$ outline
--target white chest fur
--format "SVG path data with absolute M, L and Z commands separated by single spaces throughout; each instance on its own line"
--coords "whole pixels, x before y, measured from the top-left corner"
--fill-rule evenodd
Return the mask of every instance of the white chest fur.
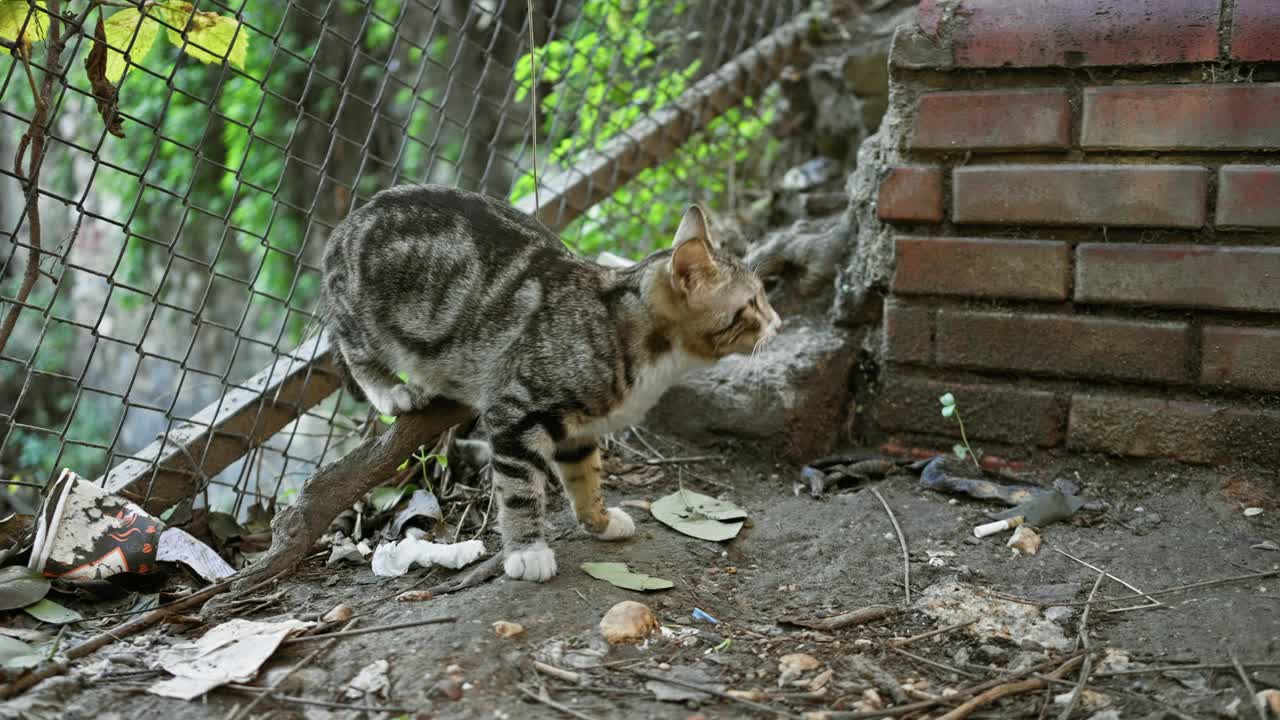
M 678 346 L 655 362 L 640 370 L 626 399 L 606 417 L 594 420 L 580 429 L 580 434 L 596 436 L 613 432 L 641 422 L 646 414 L 669 388 L 689 371 L 710 365 L 710 362 L 690 355 Z

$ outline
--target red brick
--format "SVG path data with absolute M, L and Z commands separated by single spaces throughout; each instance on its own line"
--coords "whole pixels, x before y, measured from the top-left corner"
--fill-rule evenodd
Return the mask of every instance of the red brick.
M 1066 149 L 1070 143 L 1070 106 L 1066 89 L 1029 89 L 967 92 L 934 92 L 921 96 L 910 147 L 917 150 L 963 150 L 972 149 L 995 150 Z
M 1208 171 L 1202 167 L 1158 165 L 1058 165 L 992 165 L 957 168 L 953 172 L 953 216 L 956 223 L 1143 226 L 1196 228 L 1205 223 Z
M 1280 329 L 1219 326 L 1208 326 L 1203 329 L 1201 382 L 1208 384 L 1223 384 L 1252 389 L 1280 391 Z
M 1269 149 L 1280 145 L 1280 83 L 1247 83 L 1243 84 L 1126 86 L 1085 89 L 1081 144 L 1086 148 L 1148 149 Z
M 1181 322 L 1152 322 L 1079 316 L 998 312 L 970 312 L 945 309 L 939 312 L 935 345 L 938 363 L 974 368 L 1021 371 L 1044 374 L 1170 382 L 1187 381 L 1190 346 L 1187 325 Z
M 1223 226 L 1280 228 L 1280 166 L 1261 166 L 1229 165 L 1221 167 L 1219 175 L 1216 225 Z
M 1280 311 L 1280 248 L 1182 245 L 1126 244 L 1106 244 L 1084 243 L 1077 248 L 1075 298 L 1076 302 L 1208 308 L 1270 312 Z
M 942 197 L 942 178 L 940 169 L 935 167 L 913 166 L 898 166 L 890 169 L 879 188 L 877 211 L 878 217 L 883 220 L 940 222 L 943 216 Z
M 894 293 L 1061 300 L 1068 299 L 1070 275 L 1069 247 L 1062 242 L 989 239 L 959 239 L 935 237 L 899 237 L 896 242 L 896 270 L 892 286 Z
M 1105 452 L 1127 456 L 1172 458 L 1193 463 L 1217 464 L 1240 460 L 1251 460 L 1270 463 L 1280 461 L 1280 445 L 1275 439 L 1280 436 L 1280 412 L 1248 406 L 1217 405 L 1198 402 L 1109 395 L 1075 395 L 1072 399 L 1068 425 L 1068 445 L 1073 449 Z
M 888 378 L 877 400 L 877 418 L 881 429 L 959 437 L 959 429 L 954 419 L 942 418 L 938 397 L 949 391 L 956 396 L 969 439 L 994 441 L 1016 444 L 1030 444 L 1047 447 L 1059 444 L 1063 437 L 1064 407 L 1051 392 L 998 384 L 947 383 L 908 377 L 895 376 Z
M 1211 61 L 1218 57 L 1219 0 L 1071 0 L 1067 3 L 1044 0 L 927 0 L 919 6 L 917 24 L 922 31 L 944 43 L 949 40 L 957 67 L 1011 67 L 1141 65 Z
M 906 305 L 896 299 L 889 299 L 884 306 L 884 347 L 886 357 L 890 360 L 903 363 L 930 364 L 933 360 L 933 312 L 932 308 Z
M 1235 0 L 1232 33 L 1230 44 L 1232 58 L 1247 61 L 1280 61 L 1280 5 L 1274 0 Z

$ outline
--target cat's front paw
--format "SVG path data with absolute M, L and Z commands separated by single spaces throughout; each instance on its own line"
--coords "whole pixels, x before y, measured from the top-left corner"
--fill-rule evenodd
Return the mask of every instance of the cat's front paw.
M 370 399 L 381 414 L 395 416 L 405 414 L 426 407 L 430 399 L 415 387 L 403 383 L 391 387 L 380 398 L 370 395 Z
M 504 562 L 504 570 L 506 575 L 514 579 L 538 582 L 545 582 L 555 575 L 557 570 L 554 552 L 544 542 L 538 542 L 526 548 L 510 552 Z
M 633 519 L 624 511 L 619 508 L 608 508 L 607 513 L 609 522 L 605 530 L 594 535 L 600 540 L 619 540 L 633 536 L 635 532 L 635 525 Z

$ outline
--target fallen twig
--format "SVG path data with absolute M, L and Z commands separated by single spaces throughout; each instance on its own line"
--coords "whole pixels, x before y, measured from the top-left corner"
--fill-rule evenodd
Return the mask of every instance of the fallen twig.
M 504 556 L 499 552 L 488 558 L 465 574 L 459 574 L 426 590 L 434 596 L 438 596 L 458 591 L 481 584 L 502 574 Z
M 894 717 L 912 714 L 932 708 L 938 705 L 974 696 L 1001 685 L 1036 674 L 1054 665 L 1059 660 L 1051 660 L 1037 664 L 1015 673 L 958 690 L 955 694 L 879 710 L 868 711 L 824 712 L 824 720 L 872 720 L 877 718 Z M 1067 672 L 1084 653 L 1080 652 L 1070 656 L 1058 669 Z
M 368 713 L 372 715 L 391 713 L 400 713 L 411 714 L 419 712 L 422 708 L 410 708 L 390 706 L 357 705 L 317 700 L 293 696 L 272 694 L 272 699 L 279 702 Z M 271 693 L 271 689 L 238 684 L 228 684 L 220 687 L 236 691 L 263 695 Z
M 533 664 L 534 669 L 544 674 L 572 683 L 577 684 L 581 683 L 582 679 L 581 674 L 566 670 L 535 660 Z
M 883 506 L 889 518 L 896 533 L 902 551 L 903 561 L 905 605 L 909 606 L 911 602 L 910 575 L 910 562 L 907 544 L 900 526 L 892 510 L 877 488 L 873 487 L 871 491 Z
M 246 706 L 238 711 L 229 712 L 226 720 L 241 720 L 249 717 L 252 710 L 265 700 L 275 697 L 278 690 L 290 677 L 310 663 L 317 657 L 331 648 L 336 644 L 338 638 L 331 638 L 330 640 L 307 655 L 283 674 L 268 688 L 256 697 Z M 346 623 L 342 630 L 349 630 L 359 621 L 354 618 Z
M 955 624 L 906 638 L 889 641 L 889 646 L 897 648 L 904 647 L 917 641 L 948 633 L 967 627 L 976 623 L 979 619 L 975 619 L 960 623 Z
M 1073 711 L 1085 687 L 1092 669 L 1092 655 L 1085 655 L 1078 680 L 1073 690 L 1066 706 L 1060 714 L 1058 720 L 1067 720 Z M 1087 625 L 1092 605 L 1086 605 L 1082 614 L 1077 633 L 1077 647 L 1089 650 L 1088 631 Z M 1099 574 L 1089 594 L 1089 600 L 1093 600 L 1103 580 L 1108 574 L 1104 571 L 1098 570 Z
M 65 661 L 50 664 L 29 673 L 0 688 L 0 699 L 8 699 L 34 686 L 43 680 L 63 674 L 69 670 L 73 661 L 86 656 L 115 641 L 135 634 L 160 622 L 173 613 L 198 605 L 219 594 L 228 591 L 232 585 L 229 579 L 197 592 L 186 598 L 170 603 L 164 608 L 156 609 L 114 627 L 68 649 Z M 253 591 L 275 581 L 278 576 L 273 576 L 248 589 Z
M 1268 712 L 1263 701 L 1258 695 L 1252 682 L 1245 669 L 1241 664 L 1233 651 L 1231 654 L 1232 665 L 1241 679 L 1247 693 L 1249 701 L 1253 705 L 1258 716 L 1259 720 L 1267 720 Z
M 644 460 L 641 464 L 648 466 L 655 466 L 669 464 L 682 464 L 704 462 L 722 461 L 724 458 L 718 455 L 702 455 L 698 456 L 674 457 L 671 458 L 661 457 L 655 459 Z
M 1230 670 L 1236 668 L 1234 663 L 1219 663 L 1217 664 L 1195 664 L 1156 666 L 1151 667 L 1095 673 L 1094 677 L 1101 678 L 1148 674 L 1158 674 L 1166 672 L 1175 672 L 1197 670 Z M 1244 667 L 1263 668 L 1280 668 L 1280 662 L 1250 662 L 1239 664 Z
M 596 720 L 593 717 L 559 703 L 532 691 L 525 687 L 518 685 L 517 688 L 528 697 L 551 708 L 581 720 Z
M 445 616 L 401 623 L 350 630 L 345 630 L 329 633 L 296 637 L 284 641 L 281 645 L 290 645 L 319 640 L 324 640 L 356 636 L 361 635 L 416 627 L 434 624 L 452 623 L 459 619 L 455 616 Z
M 1072 602 L 1050 602 L 1010 595 L 980 588 L 976 591 L 987 596 L 1014 603 L 1043 607 L 1057 606 L 1062 607 L 1081 607 L 1093 604 L 1127 601 L 1142 598 L 1146 598 L 1243 581 L 1280 575 L 1280 569 L 1235 576 L 1216 580 L 1204 581 L 1171 587 L 1156 591 L 1131 595 Z
M 889 649 L 894 652 L 915 661 L 964 677 L 971 679 L 981 679 L 978 675 L 940 662 L 928 659 L 901 649 L 890 644 Z
M 816 630 L 831 631 L 867 623 L 892 616 L 898 612 L 897 608 L 891 606 L 875 605 L 825 618 L 811 619 L 788 619 L 784 621 L 789 624 Z
M 1118 613 L 1138 609 L 1149 609 L 1164 606 L 1164 603 L 1149 597 L 1138 588 L 1122 579 L 1064 551 L 1058 548 L 1053 548 L 1054 551 L 1096 572 L 1106 572 L 1106 576 L 1128 588 L 1136 593 L 1140 593 L 1143 597 L 1149 600 L 1149 604 L 1138 605 L 1122 608 L 1107 609 L 1106 612 L 1111 613 Z
M 764 712 L 781 717 L 796 718 L 792 714 L 758 702 L 735 696 L 725 691 L 695 683 L 691 683 L 675 678 L 633 667 L 630 672 L 645 678 L 698 691 L 740 704 Z
M 1048 683 L 1044 680 L 1035 678 L 1024 680 L 1004 683 L 984 691 L 952 710 L 938 717 L 937 720 L 960 720 L 967 717 L 976 709 L 1006 696 L 1018 694 L 1047 687 Z M 1088 655 L 1073 658 L 1065 662 L 1056 670 L 1049 674 L 1050 678 L 1058 679 L 1062 677 L 1077 665 L 1087 660 Z

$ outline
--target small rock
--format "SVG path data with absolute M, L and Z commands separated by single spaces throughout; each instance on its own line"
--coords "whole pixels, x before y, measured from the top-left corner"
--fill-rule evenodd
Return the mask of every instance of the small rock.
M 624 601 L 616 604 L 607 611 L 599 624 L 600 632 L 610 645 L 640 643 L 659 629 L 659 623 L 652 611 L 644 604 L 634 601 Z
M 1005 657 L 1006 653 L 1004 649 L 994 645 L 987 644 L 979 647 L 978 652 L 989 661 L 997 661 Z
M 646 511 L 649 511 L 651 507 L 651 502 L 643 499 L 628 499 L 620 502 L 619 504 L 624 507 L 631 507 Z
M 884 701 L 876 690 L 872 688 L 868 688 L 862 692 L 862 702 L 866 704 L 871 710 L 879 710 L 885 707 Z
M 1141 536 L 1148 534 L 1154 530 L 1161 524 L 1163 519 L 1158 513 L 1151 512 L 1136 515 L 1129 523 L 1130 527 L 1135 534 Z
M 956 650 L 952 657 L 954 662 L 959 665 L 967 664 L 970 660 L 970 651 L 966 648 L 961 648 Z
M 344 691 L 344 696 L 349 699 L 359 699 L 363 697 L 380 697 L 385 698 L 390 686 L 390 681 L 388 676 L 389 664 L 387 660 L 379 660 L 364 667 L 348 684 Z
M 452 701 L 457 701 L 462 699 L 463 693 L 460 683 L 450 678 L 446 678 L 437 682 L 433 687 L 433 691 L 438 695 Z
M 525 629 L 522 625 L 512 622 L 499 620 L 492 623 L 492 627 L 496 635 L 505 638 L 513 638 L 524 634 Z
M 813 692 L 817 692 L 823 689 L 831 680 L 834 674 L 832 669 L 827 669 L 812 679 L 809 684 L 809 690 Z
M 353 616 L 354 610 L 349 606 L 345 604 L 337 604 L 321 618 L 325 622 L 344 622 Z
M 431 600 L 434 597 L 430 591 L 422 590 L 411 590 L 399 594 L 395 599 L 399 602 L 419 602 Z
M 1253 517 L 1259 515 L 1263 513 L 1263 508 L 1259 507 L 1249 507 L 1243 510 L 1243 515 L 1246 517 Z
M 1074 612 L 1070 607 L 1058 606 L 1047 607 L 1043 612 L 1043 616 L 1050 621 L 1061 624 L 1067 622 L 1074 616 Z
M 1034 555 L 1038 552 L 1041 542 L 1041 538 L 1036 532 L 1026 525 L 1021 525 L 1015 531 L 1006 544 L 1008 547 L 1013 548 L 1016 552 L 1027 555 Z
M 1081 707 L 1087 710 L 1092 710 L 1106 706 L 1109 702 L 1109 698 L 1103 694 L 1086 688 L 1081 691 L 1080 699 L 1077 703 L 1077 707 Z M 1060 705 L 1066 705 L 1070 703 L 1075 690 L 1074 690 L 1054 696 L 1054 703 Z
M 790 683 L 804 673 L 821 667 L 821 663 L 811 655 L 803 653 L 794 653 L 783 656 L 779 661 L 779 670 L 780 674 L 778 682 L 779 688 Z

